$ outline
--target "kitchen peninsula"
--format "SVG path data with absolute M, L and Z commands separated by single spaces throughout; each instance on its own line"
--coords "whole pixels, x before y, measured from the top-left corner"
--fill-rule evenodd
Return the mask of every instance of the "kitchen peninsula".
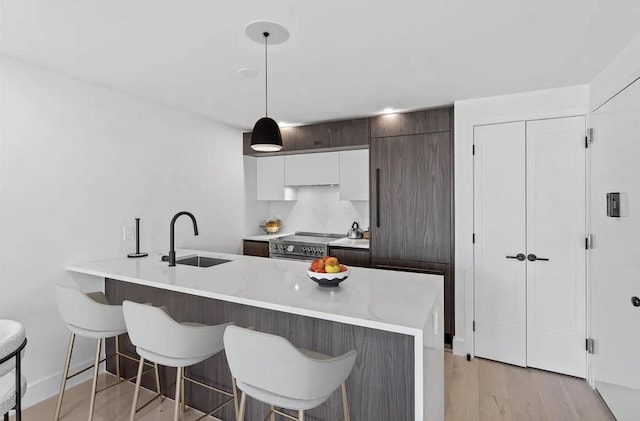
M 443 297 L 443 276 L 352 267 L 350 277 L 337 288 L 320 288 L 306 276 L 307 263 L 191 250 L 178 250 L 178 264 L 184 256 L 198 255 L 227 261 L 207 268 L 179 264 L 171 268 L 158 255 L 137 259 L 118 258 L 66 266 L 68 271 L 105 278 L 105 291 L 111 303 L 120 303 L 125 299 L 165 306 L 176 320 L 214 324 L 230 322 L 286 337 L 297 346 L 333 355 L 356 349 L 358 358 L 347 384 L 352 420 L 444 420 Z M 231 381 L 225 358 L 222 354 L 191 368 L 191 375 L 229 388 Z M 338 391 L 324 404 L 308 413 L 312 419 L 329 421 L 340 419 L 341 401 Z M 187 388 L 187 404 L 205 410 L 216 405 L 215 398 L 205 391 Z M 261 419 L 269 408 L 254 400 L 249 400 L 247 419 Z M 164 393 L 171 397 L 173 372 L 168 369 L 162 375 Z M 119 343 L 126 353 L 135 350 L 124 336 Z M 133 376 L 135 368 L 133 364 L 124 368 L 124 375 Z M 223 413 L 223 419 L 233 419 L 233 408 Z

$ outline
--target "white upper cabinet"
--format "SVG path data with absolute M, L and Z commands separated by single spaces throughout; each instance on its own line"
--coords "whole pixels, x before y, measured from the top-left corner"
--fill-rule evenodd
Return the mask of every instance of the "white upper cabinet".
M 339 170 L 339 152 L 328 152 L 326 153 L 315 153 L 292 155 L 288 155 L 284 156 L 284 185 L 289 186 L 337 185 L 340 181 Z
M 270 157 L 257 157 L 257 200 L 297 200 L 295 189 L 289 188 L 285 188 L 285 163 L 284 156 L 274 156 Z
M 369 200 L 369 149 L 356 150 L 344 151 L 339 152 L 339 186 L 340 200 L 365 201 Z

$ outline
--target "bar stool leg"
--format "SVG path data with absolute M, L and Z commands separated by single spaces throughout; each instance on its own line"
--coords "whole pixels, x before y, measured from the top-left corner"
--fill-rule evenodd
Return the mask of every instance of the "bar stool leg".
M 276 417 L 275 411 L 275 407 L 272 405 L 271 404 L 270 411 L 270 421 L 274 421 L 276 420 L 275 415 Z
M 244 421 L 244 417 L 246 408 L 246 394 L 243 390 L 241 397 L 239 407 L 239 413 L 237 421 Z
M 344 421 L 350 421 L 349 408 L 348 404 L 346 387 L 346 383 L 343 382 L 341 386 L 342 392 L 343 407 L 344 417 Z
M 139 362 L 134 393 L 132 407 L 130 415 L 130 421 L 134 421 L 137 408 L 137 405 L 139 397 L 139 393 L 144 365 L 144 358 L 140 356 Z
M 71 332 L 69 340 L 67 355 L 62 376 L 62 378 L 60 390 L 57 403 L 54 421 L 58 421 L 60 416 L 61 406 L 66 385 L 70 364 L 75 338 L 75 334 Z M 8 413 L 7 415 L 7 421 L 8 421 Z
M 304 421 L 305 419 L 305 415 L 304 410 L 299 410 L 299 417 L 298 415 L 299 421 Z
M 175 396 L 174 419 L 174 421 L 178 421 L 179 418 L 180 408 L 181 386 L 182 384 L 182 369 L 181 367 L 177 367 Z
M 116 371 L 117 381 L 119 382 L 121 378 L 120 371 L 120 355 L 119 340 L 119 336 L 115 336 L 115 340 L 116 360 Z
M 157 392 L 159 396 L 158 398 L 160 403 L 163 401 L 163 396 L 161 390 L 159 373 L 158 364 L 156 363 L 154 363 L 154 367 L 156 380 L 156 384 Z
M 238 420 L 239 414 L 239 404 L 237 386 L 235 377 L 232 376 L 232 390 L 234 402 L 234 406 L 236 421 Z
M 186 410 L 185 391 L 185 379 L 184 381 L 185 375 L 185 370 L 184 366 L 181 370 L 181 376 L 182 380 L 181 389 L 181 410 L 182 414 L 184 414 Z
M 15 403 L 15 421 L 22 421 L 22 415 L 21 400 L 22 394 L 21 387 L 22 389 L 21 379 L 22 375 L 21 374 L 21 354 L 19 351 L 15 356 L 16 360 L 15 367 L 15 377 L 16 383 L 15 388 L 16 392 Z
M 89 412 L 88 421 L 92 421 L 94 412 L 97 384 L 99 369 L 100 359 L 100 355 L 101 347 L 103 339 L 98 339 L 96 349 L 96 356 L 94 365 L 92 387 L 92 392 L 91 396 Z

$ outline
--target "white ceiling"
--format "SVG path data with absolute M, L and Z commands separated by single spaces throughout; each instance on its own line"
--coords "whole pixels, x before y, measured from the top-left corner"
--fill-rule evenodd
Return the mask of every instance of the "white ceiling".
M 302 123 L 376 114 L 386 107 L 412 109 L 451 104 L 454 100 L 587 83 L 620 52 L 639 31 L 640 0 L 348 0 L 301 1 L 291 0 L 2 0 L 1 54 L 80 78 L 100 85 L 205 115 L 238 127 L 249 128 L 264 113 L 263 47 L 245 37 L 244 26 L 252 20 L 273 20 L 289 28 L 290 40 L 269 49 L 270 115 L 279 121 Z M 261 70 L 258 79 L 244 79 L 236 73 L 242 66 Z

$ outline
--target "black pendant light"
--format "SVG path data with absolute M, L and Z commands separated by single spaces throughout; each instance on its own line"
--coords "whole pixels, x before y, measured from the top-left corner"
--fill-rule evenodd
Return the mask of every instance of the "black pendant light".
M 265 31 L 262 34 L 264 38 L 265 52 L 265 117 L 259 119 L 255 124 L 252 132 L 251 141 L 251 148 L 256 151 L 265 152 L 275 152 L 281 150 L 283 146 L 281 134 L 278 123 L 268 116 L 268 38 L 271 34 Z

